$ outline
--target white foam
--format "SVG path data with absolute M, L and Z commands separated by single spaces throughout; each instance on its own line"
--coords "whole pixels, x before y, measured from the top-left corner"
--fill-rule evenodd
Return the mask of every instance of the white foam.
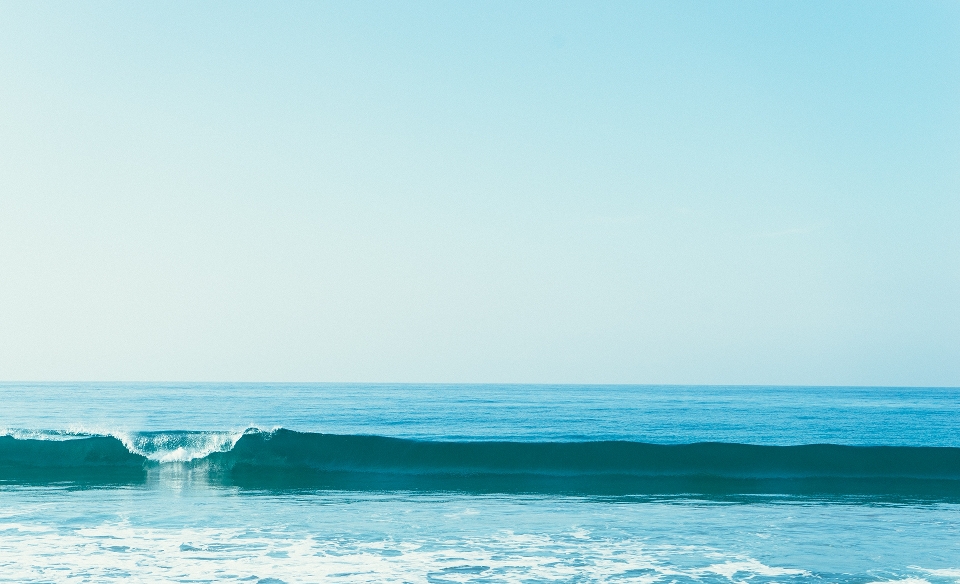
M 804 570 L 773 567 L 767 566 L 756 560 L 752 559 L 744 561 L 728 561 L 718 564 L 714 564 L 703 569 L 703 573 L 714 573 L 725 577 L 734 581 L 734 576 L 739 573 L 747 575 L 773 576 L 796 575 L 808 576 L 811 574 Z
M 910 567 L 912 568 L 929 574 L 932 576 L 950 578 L 958 578 L 957 582 L 960 582 L 960 568 L 936 569 L 930 569 L 914 566 Z
M 38 440 L 61 441 L 72 440 L 97 436 L 109 436 L 120 440 L 129 451 L 160 463 L 187 462 L 205 457 L 215 452 L 228 452 L 247 431 L 262 431 L 254 427 L 227 431 L 189 432 L 139 432 L 113 428 L 93 427 L 82 425 L 73 425 L 64 430 L 40 430 L 16 428 L 0 428 L 0 436 L 10 436 L 19 440 Z
M 238 581 L 271 577 L 288 583 L 326 581 L 349 582 L 423 582 L 434 580 L 465 582 L 480 578 L 505 582 L 590 580 L 650 583 L 675 577 L 687 577 L 708 582 L 714 575 L 732 581 L 734 573 L 746 580 L 758 576 L 806 575 L 803 571 L 772 567 L 750 558 L 736 558 L 704 568 L 683 568 L 669 564 L 670 549 L 648 546 L 638 539 L 584 541 L 583 530 L 557 535 L 502 533 L 437 541 L 426 539 L 414 541 L 327 539 L 318 534 L 290 534 L 281 526 L 258 529 L 134 527 L 122 520 L 79 529 L 52 528 L 30 530 L 19 524 L 0 538 L 0 581 L 32 582 L 49 581 L 147 582 L 168 581 Z
M 205 457 L 213 453 L 229 451 L 247 430 L 223 432 L 196 432 L 186 433 L 180 432 L 158 433 L 115 433 L 111 435 L 122 441 L 129 451 L 142 455 L 150 460 L 162 463 L 187 462 Z
M 9 436 L 19 440 L 39 440 L 62 441 L 77 439 L 90 436 L 90 434 L 68 430 L 39 430 L 16 428 L 0 428 L 0 436 Z

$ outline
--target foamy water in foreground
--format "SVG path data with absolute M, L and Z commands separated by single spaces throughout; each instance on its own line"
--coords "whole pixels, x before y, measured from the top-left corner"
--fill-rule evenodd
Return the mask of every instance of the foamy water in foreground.
M 563 497 L 306 493 L 285 495 L 212 492 L 193 484 L 169 482 L 166 486 L 100 491 L 21 489 L 0 492 L 0 581 L 164 581 L 361 582 L 580 581 L 693 582 L 884 581 L 911 578 L 934 582 L 952 582 L 960 578 L 956 562 L 960 530 L 957 505 L 879 506 L 793 502 L 724 503 L 682 500 L 604 500 Z

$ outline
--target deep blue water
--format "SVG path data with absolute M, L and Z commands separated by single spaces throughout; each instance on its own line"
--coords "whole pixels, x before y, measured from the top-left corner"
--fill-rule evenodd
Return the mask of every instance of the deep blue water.
M 960 389 L 908 388 L 262 384 L 5 384 L 0 388 L 0 520 L 0 582 L 288 582 L 776 582 L 799 581 L 852 582 L 899 581 L 960 582 Z

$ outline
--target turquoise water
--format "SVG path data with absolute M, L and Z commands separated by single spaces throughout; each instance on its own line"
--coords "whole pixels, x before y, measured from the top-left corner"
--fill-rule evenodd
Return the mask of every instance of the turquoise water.
M 951 389 L 750 387 L 173 384 L 6 384 L 0 385 L 0 582 L 527 582 L 960 582 L 960 391 Z

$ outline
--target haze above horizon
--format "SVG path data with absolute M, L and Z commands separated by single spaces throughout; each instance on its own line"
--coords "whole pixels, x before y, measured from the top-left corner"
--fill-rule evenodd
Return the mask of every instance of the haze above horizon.
M 400 4 L 378 3 L 5 3 L 0 6 L 0 379 L 466 382 L 960 386 L 960 4 L 953 2 L 814 2 L 796 3 L 732 2 Z

